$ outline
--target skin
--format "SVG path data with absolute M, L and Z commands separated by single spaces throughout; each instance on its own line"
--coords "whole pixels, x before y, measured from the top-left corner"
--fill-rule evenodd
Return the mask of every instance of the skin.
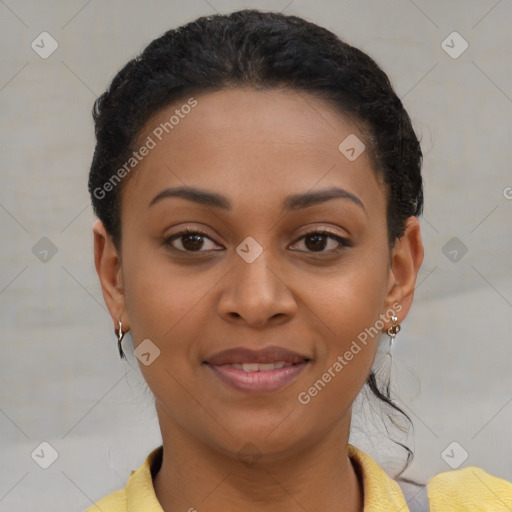
M 119 252 L 99 220 L 94 227 L 96 267 L 115 329 L 121 319 L 124 331 L 130 329 L 135 346 L 149 338 L 162 352 L 149 366 L 138 364 L 154 396 L 164 447 L 163 465 L 154 479 L 155 492 L 165 512 L 194 509 L 212 512 L 231 510 L 354 512 L 363 510 L 363 489 L 347 451 L 352 404 L 368 377 L 380 337 L 376 336 L 305 406 L 297 400 L 298 394 L 309 389 L 361 333 L 397 302 L 401 305 L 397 320 L 402 323 L 412 303 L 416 278 L 424 256 L 418 218 L 408 218 L 405 233 L 389 250 L 386 221 L 386 189 L 373 168 L 367 151 L 351 162 L 337 148 L 350 133 L 365 141 L 363 133 L 347 118 L 319 99 L 286 89 L 261 91 L 234 89 L 196 95 L 198 105 L 143 159 L 127 182 L 123 184 L 121 214 L 122 240 Z M 296 380 L 280 390 L 250 395 L 227 386 L 201 363 L 215 352 L 234 347 L 260 348 L 275 344 L 308 355 L 312 360 Z M 152 199 L 165 188 L 188 185 L 225 195 L 233 205 L 231 211 L 203 206 L 182 198 L 165 198 L 148 207 Z M 347 199 L 335 198 L 300 210 L 282 212 L 284 197 L 337 186 L 358 197 L 365 209 Z M 165 239 L 187 227 L 206 232 L 201 253 L 190 251 L 191 243 L 182 237 L 166 244 Z M 264 249 L 254 262 L 248 263 L 234 250 L 249 235 Z M 141 142 L 187 100 L 158 112 L 140 133 Z M 328 237 L 318 250 L 306 234 L 325 229 L 351 242 L 347 248 Z M 242 461 L 237 454 L 250 441 L 260 457 L 253 465 Z M 388 315 L 383 329 L 392 326 Z

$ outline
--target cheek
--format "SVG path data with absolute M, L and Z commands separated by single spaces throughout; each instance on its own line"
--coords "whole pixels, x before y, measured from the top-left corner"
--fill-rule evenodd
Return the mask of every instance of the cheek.
M 168 276 L 164 269 L 154 265 L 146 258 L 146 264 L 138 267 L 131 266 L 127 261 L 126 302 L 135 349 L 144 340 L 148 339 L 157 346 L 160 351 L 158 357 L 149 365 L 139 364 L 140 369 L 148 385 L 157 398 L 164 402 L 171 403 L 176 410 L 186 410 L 190 405 L 183 392 L 183 388 L 189 388 L 200 362 L 196 353 L 198 344 L 194 342 L 199 340 L 204 332 L 202 327 L 205 323 L 204 310 L 199 307 L 206 292 L 175 272 Z
M 215 323 L 215 285 L 226 271 L 217 272 L 213 269 L 193 272 L 190 267 L 181 268 L 169 264 L 165 257 L 155 251 L 141 249 L 132 252 L 124 261 L 126 305 L 135 349 L 145 338 L 150 340 L 161 350 L 158 358 L 149 366 L 139 365 L 151 389 L 158 390 L 162 385 L 167 389 L 166 394 L 179 391 L 180 384 L 193 382 L 201 362 L 200 349 L 208 338 L 208 329 Z M 172 399 L 180 400 L 179 396 Z
M 355 338 L 364 329 L 374 325 L 380 314 L 384 312 L 384 307 L 388 283 L 388 272 L 387 263 L 384 259 L 377 261 L 371 258 L 367 259 L 362 255 L 357 255 L 354 262 L 349 264 L 336 276 L 330 277 L 329 282 L 317 288 L 317 303 L 327 326 L 335 333 L 337 338 L 345 341 Z
M 351 289 L 344 286 L 337 287 L 331 296 L 330 306 L 326 300 L 323 312 L 324 322 L 322 341 L 318 345 L 318 358 L 310 379 L 301 390 L 297 398 L 300 404 L 305 404 L 308 408 L 308 414 L 315 416 L 320 414 L 329 416 L 332 422 L 338 420 L 350 406 L 363 387 L 373 364 L 382 330 L 381 321 L 378 316 L 383 312 L 381 308 L 382 302 L 371 285 L 372 281 L 364 282 L 359 278 Z M 346 280 L 343 284 L 348 285 L 350 281 Z
M 194 315 L 194 309 L 205 295 L 200 287 L 194 286 L 194 282 L 175 273 L 171 276 L 161 272 L 154 266 L 147 265 L 134 274 L 131 279 L 127 279 L 126 294 L 127 308 L 135 340 L 154 337 L 156 343 L 165 339 L 167 344 L 173 337 L 173 333 L 178 334 L 188 327 L 197 325 L 192 319 Z
M 322 379 L 333 383 L 328 386 L 342 393 L 344 387 L 355 390 L 355 395 L 366 379 L 373 363 L 384 324 L 380 316 L 386 312 L 384 307 L 386 294 L 388 269 L 386 260 L 378 261 L 361 257 L 336 278 L 331 279 L 330 286 L 318 287 L 318 298 L 315 302 L 318 315 L 323 320 L 322 367 L 317 370 L 324 375 Z M 334 379 L 331 374 L 337 375 Z
M 170 275 L 169 268 L 164 265 L 161 256 L 155 251 L 139 246 L 130 245 L 127 237 L 126 248 L 126 255 L 123 259 L 123 273 L 124 277 L 126 306 L 131 326 L 132 335 L 135 344 L 146 338 L 153 339 L 159 344 L 158 340 L 176 324 L 186 313 L 189 306 L 190 289 L 175 271 Z

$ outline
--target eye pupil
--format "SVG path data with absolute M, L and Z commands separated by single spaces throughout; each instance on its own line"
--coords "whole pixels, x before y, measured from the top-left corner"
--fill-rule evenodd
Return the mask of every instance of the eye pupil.
M 201 249 L 204 243 L 203 236 L 195 234 L 182 235 L 182 244 L 184 248 L 188 250 L 195 251 Z
M 306 239 L 306 246 L 311 250 L 321 250 L 325 249 L 326 243 L 326 235 L 322 234 L 316 234 L 312 235 L 309 235 Z M 311 244 L 307 242 L 312 240 L 314 242 Z

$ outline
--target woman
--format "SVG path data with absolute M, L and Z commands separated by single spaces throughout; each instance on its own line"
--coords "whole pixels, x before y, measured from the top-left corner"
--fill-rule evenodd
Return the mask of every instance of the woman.
M 372 368 L 382 332 L 393 340 L 410 309 L 423 253 L 418 217 L 423 207 L 420 146 L 409 118 L 383 71 L 363 52 L 344 43 L 327 30 L 294 16 L 248 10 L 203 18 L 162 35 L 122 69 L 95 105 L 96 147 L 88 184 L 98 221 L 94 228 L 96 267 L 123 357 L 122 338 L 130 330 L 142 374 L 154 396 L 163 442 L 131 476 L 126 487 L 96 503 L 101 511 L 321 510 L 325 512 L 404 511 L 419 505 L 419 497 L 407 504 L 401 488 L 368 455 L 348 443 L 353 402 L 366 382 L 375 395 L 396 409 L 387 392 L 379 389 Z M 438 475 L 429 480 L 427 510 L 511 510 L 512 485 L 473 466 Z

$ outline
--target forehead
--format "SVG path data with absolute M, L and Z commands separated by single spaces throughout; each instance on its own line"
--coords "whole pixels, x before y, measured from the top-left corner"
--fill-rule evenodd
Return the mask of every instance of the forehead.
M 199 186 L 206 189 L 219 190 L 234 198 L 249 197 L 262 203 L 271 202 L 279 196 L 302 192 L 317 187 L 343 186 L 370 202 L 378 201 L 382 191 L 367 150 L 363 150 L 359 157 L 350 160 L 343 141 L 348 140 L 358 153 L 363 147 L 365 138 L 354 122 L 333 108 L 330 104 L 307 93 L 283 89 L 256 90 L 250 89 L 229 89 L 196 95 L 192 99 L 186 98 L 163 109 L 151 118 L 141 131 L 137 148 L 150 140 L 152 147 L 137 165 L 136 170 L 127 184 L 126 196 L 133 200 L 144 198 L 149 201 L 163 188 L 171 186 Z

